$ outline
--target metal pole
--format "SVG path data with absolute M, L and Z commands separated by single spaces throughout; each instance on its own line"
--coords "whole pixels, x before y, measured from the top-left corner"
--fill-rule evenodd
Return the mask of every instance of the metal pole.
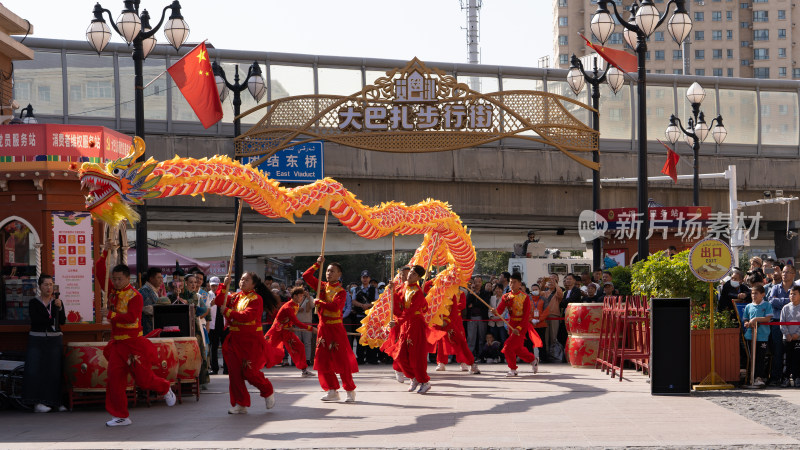
M 690 131 L 694 134 L 689 136 L 691 136 L 693 140 L 692 148 L 694 157 L 694 162 L 693 167 L 694 171 L 693 186 L 693 206 L 699 206 L 699 191 L 700 187 L 699 174 L 699 158 L 700 140 L 695 128 L 698 123 L 698 117 L 700 110 L 700 103 L 692 103 L 693 123 L 690 123 Z
M 143 81 L 143 45 L 141 33 L 133 40 L 133 52 L 132 56 L 134 63 L 134 67 L 135 77 L 134 81 L 135 87 L 135 135 L 143 139 L 145 138 L 144 108 Z M 137 279 L 144 279 L 149 266 L 148 254 L 147 225 L 147 214 L 146 203 L 144 202 L 138 209 L 140 219 L 136 226 L 136 249 Z M 145 161 L 146 157 L 144 152 L 136 161 Z
M 599 103 L 600 95 L 597 59 L 595 56 L 594 61 L 594 76 L 590 83 L 592 87 L 592 106 L 594 109 L 592 116 L 592 121 L 593 129 L 599 133 L 600 129 L 599 116 Z M 592 181 L 592 207 L 595 213 L 600 209 L 600 175 L 599 170 L 593 170 Z M 602 238 L 598 237 L 593 240 L 592 246 L 593 254 L 593 270 L 600 270 L 602 262 Z M 593 151 L 593 162 L 599 163 L 599 137 L 598 139 L 598 148 Z
M 641 217 L 641 226 L 639 230 L 637 261 L 645 259 L 649 256 L 649 244 L 647 240 L 650 222 L 648 204 L 647 155 L 646 79 L 645 61 L 646 45 L 644 33 L 638 32 L 638 44 L 636 49 L 638 65 L 637 93 L 638 99 L 638 139 L 639 143 L 638 156 L 638 176 L 637 207 Z
M 236 241 L 234 256 L 234 269 L 235 279 L 238 280 L 243 276 L 243 221 L 239 219 L 236 223 L 238 227 L 236 231 L 239 237 Z M 241 122 L 239 118 L 241 103 L 238 63 L 235 67 L 234 86 L 237 87 L 233 90 L 233 99 L 234 117 L 237 117 L 234 121 L 234 138 L 241 134 Z M 238 217 L 241 200 L 235 196 L 234 212 Z M 234 148 L 233 160 L 236 160 L 235 147 Z

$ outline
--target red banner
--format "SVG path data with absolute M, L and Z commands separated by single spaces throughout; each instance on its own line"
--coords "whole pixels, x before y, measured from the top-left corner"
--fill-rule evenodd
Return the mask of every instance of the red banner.
M 0 167 L 6 169 L 27 168 L 16 164 L 21 163 L 48 162 L 61 162 L 65 163 L 89 161 L 96 162 L 103 162 L 124 157 L 129 151 L 133 140 L 130 136 L 99 126 L 48 124 L 21 124 L 0 127 Z

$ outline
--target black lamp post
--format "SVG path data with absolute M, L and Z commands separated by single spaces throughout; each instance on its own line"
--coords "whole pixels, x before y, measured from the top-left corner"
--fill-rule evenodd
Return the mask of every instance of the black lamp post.
M 38 120 L 34 117 L 33 108 L 30 103 L 27 107 L 21 109 L 19 118 L 23 124 L 37 124 Z
M 595 110 L 592 114 L 592 128 L 599 133 L 600 129 L 599 114 L 600 84 L 607 80 L 612 91 L 616 94 L 624 83 L 624 73 L 615 67 L 610 66 L 601 74 L 599 74 L 597 56 L 594 57 L 594 67 L 592 72 L 587 72 L 580 60 L 573 54 L 571 60 L 571 66 L 567 76 L 567 81 L 574 93 L 578 96 L 587 82 L 591 87 L 592 106 Z M 599 170 L 594 170 L 592 181 L 592 207 L 595 212 L 600 208 L 600 183 Z M 593 253 L 593 271 L 601 268 L 602 261 L 601 238 L 599 237 L 594 239 L 592 243 Z M 593 152 L 593 162 L 599 163 L 599 148 Z
M 234 121 L 234 137 L 241 135 L 241 122 L 239 118 L 241 105 L 241 92 L 247 89 L 257 102 L 261 100 L 266 92 L 266 87 L 259 64 L 256 60 L 249 68 L 246 78 L 240 84 L 239 66 L 235 64 L 234 84 L 228 83 L 224 70 L 215 60 L 212 65 L 221 102 L 225 100 L 229 91 L 233 93 Z M 243 275 L 243 221 L 240 220 L 234 255 L 234 286 Z M 240 199 L 235 197 L 234 220 L 238 215 Z M 236 159 L 235 150 L 232 158 Z
M 646 73 L 645 65 L 646 39 L 666 20 L 667 12 L 661 15 L 652 0 L 642 0 L 640 4 L 634 2 L 631 8 L 631 20 L 626 22 L 620 15 L 614 0 L 597 0 L 598 8 L 591 20 L 591 32 L 603 45 L 614 31 L 615 23 L 608 8 L 609 4 L 613 7 L 615 19 L 625 28 L 624 38 L 637 54 L 638 68 L 637 76 L 638 120 L 638 181 L 637 204 L 638 212 L 642 215 L 638 246 L 637 260 L 646 259 L 649 254 L 649 246 L 646 239 L 649 229 L 649 217 L 647 183 L 647 162 Z M 692 26 L 691 20 L 684 6 L 685 0 L 669 0 L 667 11 L 670 4 L 676 4 L 668 25 L 669 32 L 678 45 L 690 34 Z
M 710 124 L 705 123 L 704 113 L 700 110 L 700 106 L 705 97 L 705 90 L 695 81 L 687 91 L 686 96 L 692 107 L 692 115 L 687 122 L 688 130 L 683 127 L 679 118 L 673 114 L 670 118 L 670 123 L 665 132 L 667 139 L 674 145 L 681 134 L 685 135 L 692 148 L 694 157 L 693 196 L 693 206 L 699 206 L 699 155 L 700 143 L 705 140 L 710 130 L 710 126 L 716 124 L 711 132 L 715 142 L 720 145 L 727 135 L 727 131 L 722 122 L 722 116 L 718 115 Z
M 163 9 L 161 19 L 155 27 L 151 27 L 149 13 L 145 9 L 139 16 L 139 0 L 125 0 L 123 10 L 116 23 L 112 19 L 111 12 L 97 3 L 93 11 L 94 17 L 86 32 L 87 41 L 98 54 L 106 47 L 111 37 L 111 31 L 103 17 L 104 12 L 108 17 L 111 26 L 129 45 L 133 44 L 135 99 L 135 134 L 141 138 L 145 138 L 143 80 L 143 62 L 156 44 L 155 34 L 163 24 L 168 9 L 172 11 L 164 27 L 164 34 L 171 45 L 178 50 L 188 37 L 190 29 L 183 18 L 179 1 L 175 0 L 168 6 Z M 136 226 L 136 254 L 138 279 L 142 280 L 148 268 L 147 222 L 146 205 L 142 204 L 138 209 L 140 220 Z M 146 155 L 142 154 L 136 161 L 144 161 Z

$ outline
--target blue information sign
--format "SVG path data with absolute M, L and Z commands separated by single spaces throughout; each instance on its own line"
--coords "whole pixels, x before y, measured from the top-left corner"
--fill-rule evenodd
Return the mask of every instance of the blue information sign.
M 290 147 L 279 151 L 261 163 L 258 168 L 270 178 L 282 182 L 296 182 L 300 183 L 311 182 L 324 178 L 323 141 L 312 141 Z M 246 164 L 261 157 L 241 157 L 241 163 Z

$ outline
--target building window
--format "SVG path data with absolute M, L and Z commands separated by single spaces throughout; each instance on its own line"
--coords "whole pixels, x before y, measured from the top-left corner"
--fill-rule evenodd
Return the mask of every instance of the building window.
M 753 3 L 766 3 L 769 1 L 767 0 L 753 0 Z
M 732 40 L 733 38 L 733 31 L 731 30 L 726 30 L 726 39 L 728 40 Z
M 786 39 L 786 29 L 778 29 L 778 39 Z
M 753 30 L 753 41 L 768 41 L 769 39 L 769 30 L 767 29 L 756 29 L 758 30 Z
M 654 32 L 654 39 L 657 43 L 658 42 L 664 41 L 664 32 L 662 31 L 658 31 Z
M 564 46 L 568 45 L 568 37 L 565 35 L 559 35 L 558 40 L 560 46 Z
M 704 50 L 695 50 L 695 59 L 698 60 L 703 60 L 704 58 Z
M 750 41 L 741 41 L 741 45 L 739 46 L 743 47 L 747 47 L 751 45 Z
M 727 59 L 733 59 L 733 50 L 731 49 L 727 49 L 726 52 Z
M 32 83 L 29 81 L 18 81 L 13 84 L 13 91 L 14 99 L 18 100 L 29 101 L 31 100 L 31 93 Z
M 559 0 L 558 2 L 558 6 L 563 8 L 567 7 L 567 0 Z
M 696 75 L 701 76 L 705 76 L 705 70 L 703 69 L 696 69 L 695 72 Z
M 726 11 L 726 19 L 727 21 L 731 21 L 733 19 L 732 15 L 733 17 L 732 11 Z
M 788 105 L 784 104 L 780 104 L 779 106 L 778 104 L 779 111 L 779 115 L 787 115 L 788 113 Z
M 658 74 L 664 74 L 665 72 L 665 70 L 656 70 L 655 73 Z
M 86 81 L 86 98 L 112 98 L 112 86 L 110 81 Z
M 568 18 L 563 16 L 558 18 L 558 26 L 560 27 L 564 27 L 568 26 Z
M 560 54 L 559 57 L 559 64 L 564 65 L 569 63 L 569 55 L 567 54 Z
M 778 70 L 778 77 L 781 78 L 786 78 L 787 74 L 787 71 L 786 67 L 779 67 Z
M 769 59 L 769 49 L 767 48 L 757 48 L 755 49 L 754 50 L 754 60 L 765 60 Z
M 786 20 L 786 11 L 784 10 L 778 10 L 777 14 L 778 20 Z
M 740 22 L 740 28 L 744 29 L 749 28 L 750 25 L 749 22 Z
M 681 60 L 682 58 L 682 50 L 673 50 L 673 60 Z
M 704 12 L 700 11 L 694 13 L 694 21 L 698 22 L 703 21 L 704 21 Z
M 750 64 L 750 60 L 744 59 L 741 60 L 741 65 L 744 66 L 749 66 Z
M 75 101 L 76 100 L 81 100 L 82 98 L 82 90 L 80 85 L 70 85 L 69 90 L 69 100 Z
M 712 75 L 715 76 L 721 77 L 723 72 L 722 73 L 722 68 L 713 68 L 712 71 Z
M 712 21 L 721 21 L 722 19 L 722 12 L 720 11 L 712 11 Z
M 621 33 L 612 33 L 609 39 L 609 43 L 612 44 L 620 44 L 624 43 L 623 34 Z
M 694 36 L 695 34 L 695 41 L 700 41 L 704 40 L 704 31 L 695 31 Z
M 757 67 L 759 68 L 754 68 L 754 78 L 767 79 L 769 78 L 769 68 L 767 67 Z M 768 105 L 762 105 L 765 106 L 770 106 Z
M 769 20 L 768 15 L 768 11 L 764 10 L 762 11 L 753 11 L 753 22 L 768 22 Z
M 745 9 L 749 8 L 749 4 L 745 2 L 741 2 L 743 3 L 740 3 L 740 9 Z
M 722 30 L 716 30 L 712 31 L 712 40 L 718 41 L 722 40 Z
M 38 100 L 41 102 L 50 102 L 50 86 L 38 86 Z
M 786 48 L 778 48 L 778 58 L 786 58 Z
M 655 53 L 655 60 L 664 60 L 664 50 L 656 50 Z
M 722 59 L 722 49 L 713 49 L 712 52 L 712 59 Z
M 673 74 L 680 75 L 683 73 L 682 69 L 673 69 Z
M 733 68 L 728 68 L 727 71 L 727 75 L 728 77 L 732 77 L 734 76 L 734 72 Z
M 800 78 L 800 68 L 793 68 L 792 73 L 793 73 L 792 77 L 795 78 Z
M 645 60 L 649 61 L 650 59 L 650 51 L 646 51 L 645 54 Z

